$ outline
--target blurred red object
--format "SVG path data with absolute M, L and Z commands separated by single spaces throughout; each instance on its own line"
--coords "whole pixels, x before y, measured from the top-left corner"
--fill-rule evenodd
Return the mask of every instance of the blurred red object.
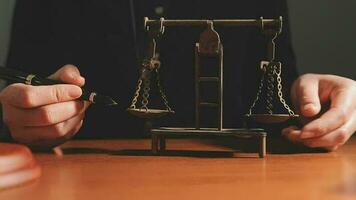
M 40 177 L 41 173 L 41 169 L 33 156 L 30 149 L 25 146 L 16 144 L 0 143 L 0 190 L 21 185 L 27 183 L 36 179 Z

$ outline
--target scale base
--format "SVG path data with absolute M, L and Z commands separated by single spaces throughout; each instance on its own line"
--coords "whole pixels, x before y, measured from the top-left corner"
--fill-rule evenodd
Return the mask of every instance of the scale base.
M 241 139 L 254 138 L 259 140 L 258 150 L 258 154 L 260 158 L 264 158 L 266 155 L 266 137 L 267 133 L 262 129 L 224 129 L 220 130 L 212 128 L 202 128 L 198 129 L 194 128 L 181 128 L 164 127 L 156 129 L 151 129 L 151 150 L 154 155 L 158 155 L 166 150 L 166 138 L 192 138 L 190 137 L 198 138 L 205 138 L 228 137 L 233 137 Z

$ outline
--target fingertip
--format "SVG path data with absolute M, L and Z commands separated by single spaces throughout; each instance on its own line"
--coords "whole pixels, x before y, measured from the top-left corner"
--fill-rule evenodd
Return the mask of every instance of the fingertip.
M 303 116 L 310 117 L 312 117 L 316 115 L 320 112 L 321 106 L 320 108 L 320 104 L 311 103 L 307 103 L 307 104 L 302 105 L 301 109 Z
M 68 89 L 68 93 L 71 98 L 75 99 L 79 98 L 82 94 L 82 89 L 78 86 L 74 85 L 70 85 L 70 87 Z
M 81 76 L 78 78 L 80 82 L 84 85 L 85 83 L 85 78 Z
M 65 65 L 54 73 L 54 74 L 49 77 L 50 78 L 57 80 L 59 80 L 65 83 L 73 84 L 81 86 L 84 85 L 84 78 L 80 75 L 80 71 L 79 70 L 76 66 L 70 64 L 66 64 L 68 65 Z
M 309 131 L 302 131 L 302 132 L 300 136 L 301 139 L 307 139 L 315 137 L 315 134 L 313 132 Z
M 284 136 L 288 133 L 288 128 L 284 128 L 283 130 L 282 128 L 281 135 Z
M 336 151 L 339 147 L 337 144 L 336 146 L 326 147 L 325 148 L 327 151 L 332 152 Z
M 85 78 L 81 76 L 77 76 L 73 78 L 73 83 L 78 86 L 81 87 L 85 85 Z
M 282 136 L 283 136 L 289 140 L 289 141 L 294 142 L 300 142 L 300 138 L 301 130 L 297 128 L 299 127 L 293 126 L 289 126 L 291 127 L 288 127 L 282 130 Z
M 79 78 L 79 83 L 81 87 L 85 85 L 85 78 L 81 76 Z
M 289 126 L 289 127 L 282 129 L 282 130 L 281 132 L 282 136 L 286 136 L 294 127 L 293 126 Z

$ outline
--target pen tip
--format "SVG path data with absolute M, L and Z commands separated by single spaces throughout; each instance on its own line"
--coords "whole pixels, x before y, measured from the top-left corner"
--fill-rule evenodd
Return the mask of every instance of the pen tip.
M 119 104 L 116 102 L 116 101 L 109 97 L 107 97 L 105 103 L 105 105 L 110 106 L 114 106 Z
M 95 97 L 95 101 L 93 102 L 106 106 L 113 106 L 118 105 L 118 103 L 110 97 L 108 96 L 104 96 L 98 95 Z
M 111 103 L 107 105 L 109 105 L 110 106 L 114 106 L 119 104 L 115 101 L 111 99 Z

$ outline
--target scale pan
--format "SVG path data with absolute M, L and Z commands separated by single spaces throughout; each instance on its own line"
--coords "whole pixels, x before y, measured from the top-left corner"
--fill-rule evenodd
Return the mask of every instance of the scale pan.
M 257 122 L 262 123 L 267 123 L 265 124 L 274 123 L 281 123 L 291 119 L 295 119 L 299 117 L 299 115 L 294 115 L 294 116 L 287 114 L 252 114 L 250 115 L 246 115 L 246 117 L 251 119 Z
M 129 112 L 133 115 L 141 118 L 145 118 L 149 119 L 162 117 L 168 114 L 171 114 L 175 112 L 173 111 L 157 109 L 128 109 L 128 113 Z

